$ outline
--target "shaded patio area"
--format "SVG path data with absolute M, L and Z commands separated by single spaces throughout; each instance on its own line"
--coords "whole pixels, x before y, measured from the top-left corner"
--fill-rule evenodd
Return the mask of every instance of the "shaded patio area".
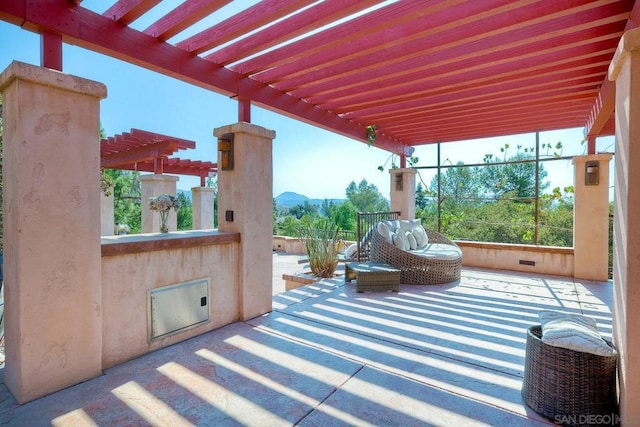
M 553 309 L 585 314 L 596 319 L 601 332 L 609 340 L 611 335 L 612 283 L 586 282 L 570 278 L 464 268 L 460 282 L 433 286 L 402 285 L 399 293 L 355 293 L 355 285 L 344 283 L 343 279 L 327 280 L 273 296 L 273 312 L 260 317 L 230 325 L 106 370 L 103 376 L 20 406 L 3 385 L 0 391 L 0 423 L 12 425 L 398 425 L 536 425 L 549 423 L 524 406 L 520 395 L 523 373 L 526 328 L 538 322 L 538 310 Z M 274 256 L 274 264 L 287 261 L 285 256 Z

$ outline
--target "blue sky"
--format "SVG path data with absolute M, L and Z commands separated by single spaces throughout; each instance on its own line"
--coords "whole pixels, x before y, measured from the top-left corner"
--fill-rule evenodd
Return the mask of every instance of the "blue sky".
M 103 55 L 65 44 L 63 50 L 63 72 L 104 83 L 107 87 L 108 97 L 101 102 L 101 123 L 108 137 L 135 128 L 196 141 L 196 149 L 178 152 L 179 157 L 200 160 L 216 161 L 214 128 L 237 122 L 237 102 L 223 96 Z M 273 189 L 274 197 L 285 191 L 292 191 L 314 198 L 344 198 L 346 188 L 352 180 L 358 183 L 363 179 L 376 185 L 383 195 L 389 196 L 389 162 L 383 173 L 377 167 L 388 161 L 390 153 L 257 107 L 252 107 L 252 123 L 276 131 L 276 138 L 273 143 L 273 160 L 274 170 Z M 528 134 L 442 145 L 442 161 L 473 163 L 481 162 L 485 153 L 498 154 L 501 147 L 508 142 L 514 151 L 517 144 L 529 147 L 535 145 L 535 134 Z M 5 69 L 13 60 L 40 65 L 40 39 L 38 35 L 0 21 L 0 71 Z M 582 142 L 582 128 L 563 131 L 541 133 L 541 143 L 564 142 L 563 155 L 583 154 L 586 150 Z M 572 185 L 573 173 L 571 162 L 554 162 L 547 166 L 551 187 Z M 419 165 L 433 165 L 436 160 L 436 147 L 431 145 L 417 147 L 415 155 L 420 158 Z M 199 185 L 199 177 L 180 177 L 177 188 L 186 190 Z M 613 151 L 613 138 L 598 139 L 598 151 Z M 434 173 L 424 170 L 421 174 L 427 185 Z M 91 9 L 96 0 L 85 0 L 82 5 Z M 140 27 L 146 27 L 146 22 L 139 22 Z

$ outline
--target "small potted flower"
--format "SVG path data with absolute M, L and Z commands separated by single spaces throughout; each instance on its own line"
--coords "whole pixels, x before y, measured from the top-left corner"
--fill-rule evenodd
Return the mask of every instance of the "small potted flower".
M 167 223 L 170 210 L 172 208 L 177 211 L 180 207 L 180 202 L 177 197 L 167 194 L 163 194 L 149 199 L 149 206 L 152 211 L 159 211 L 161 220 L 160 229 L 161 233 L 168 233 L 168 223 Z

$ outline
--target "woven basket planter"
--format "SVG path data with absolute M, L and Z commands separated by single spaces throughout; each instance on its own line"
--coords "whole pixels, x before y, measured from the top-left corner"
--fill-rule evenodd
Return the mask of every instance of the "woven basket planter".
M 527 338 L 524 377 L 522 395 L 525 403 L 537 413 L 558 423 L 580 424 L 582 420 L 595 419 L 592 417 L 603 416 L 616 418 L 618 411 L 617 405 L 616 382 L 617 355 L 606 357 L 547 345 L 541 341 L 542 332 L 541 325 L 528 328 Z

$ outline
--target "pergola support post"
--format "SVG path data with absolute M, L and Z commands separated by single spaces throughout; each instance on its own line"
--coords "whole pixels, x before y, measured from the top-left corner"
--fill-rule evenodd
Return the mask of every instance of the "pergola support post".
M 113 184 L 104 190 L 100 189 L 100 205 L 101 235 L 104 236 L 115 235 L 114 210 L 114 199 L 113 194 L 114 188 Z M 108 195 L 104 193 L 106 189 Z
M 391 182 L 390 187 L 391 211 L 400 211 L 400 219 L 415 219 L 415 208 L 416 170 L 412 168 L 389 169 Z
M 272 310 L 272 286 L 273 184 L 272 141 L 275 137 L 275 132 L 252 124 L 243 122 L 214 129 L 214 136 L 226 141 L 233 139 L 231 146 L 233 160 L 232 165 L 227 168 L 220 166 L 225 163 L 218 157 L 218 227 L 219 231 L 239 232 L 241 236 L 239 259 L 240 318 L 245 321 L 268 312 Z
M 195 230 L 208 229 L 214 229 L 214 205 L 215 189 L 206 187 L 191 187 L 192 197 L 192 212 L 193 224 L 192 228 Z
M 612 158 L 611 154 L 577 156 L 573 158 L 574 170 L 574 228 L 573 232 L 574 244 L 574 278 L 598 281 L 608 281 L 609 216 L 609 164 Z
M 615 117 L 616 138 L 615 159 L 614 251 L 614 303 L 613 328 L 614 340 L 619 352 L 619 380 L 621 425 L 632 425 L 640 421 L 640 407 L 637 403 L 637 397 L 640 393 L 640 373 L 635 367 L 640 356 L 640 294 L 640 223 L 637 219 L 640 214 L 640 169 L 636 163 L 640 164 L 640 127 L 638 119 L 640 115 L 640 28 L 628 31 L 623 35 L 609 69 L 609 79 L 615 81 L 616 92 Z
M 163 194 L 167 194 L 173 196 L 177 194 L 176 185 L 179 178 L 175 176 L 156 174 L 140 175 L 141 187 L 141 229 L 142 233 L 155 233 L 160 232 L 160 215 L 157 211 L 152 211 L 149 206 L 149 199 Z M 172 208 L 168 220 L 169 231 L 177 231 L 177 212 Z
M 106 88 L 103 84 L 24 63 L 14 62 L 0 76 L 0 90 L 3 94 L 4 256 L 5 310 L 4 314 L 6 351 L 5 384 L 19 403 L 24 403 L 100 375 L 102 368 L 102 317 L 100 224 L 99 101 L 106 96 Z

